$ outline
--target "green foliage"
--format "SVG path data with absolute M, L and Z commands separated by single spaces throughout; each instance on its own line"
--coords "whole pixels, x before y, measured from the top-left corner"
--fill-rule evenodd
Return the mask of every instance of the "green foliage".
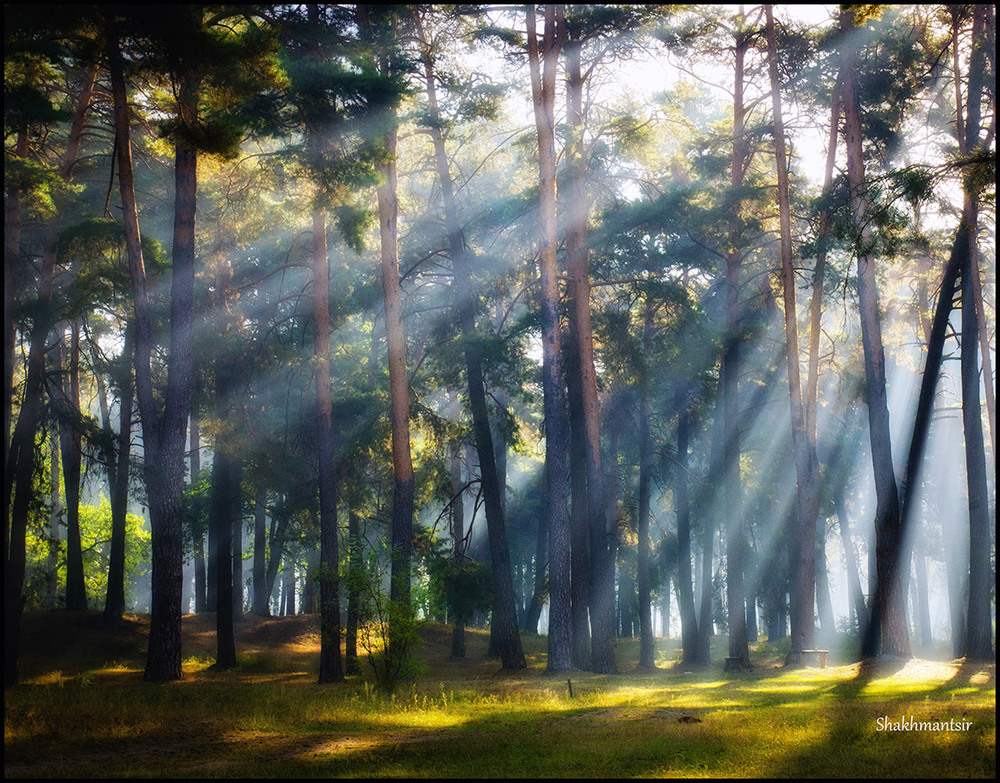
M 457 618 L 463 622 L 468 622 L 476 612 L 488 612 L 492 605 L 493 596 L 492 570 L 488 565 L 463 555 L 448 555 L 438 554 L 429 561 L 432 593 L 449 609 L 449 615 Z
M 80 504 L 79 518 L 86 592 L 92 602 L 102 602 L 106 596 L 112 524 L 111 506 L 107 498 L 103 497 L 99 506 Z M 126 514 L 125 564 L 126 605 L 134 606 L 149 578 L 150 568 L 151 536 L 142 518 L 134 514 Z M 27 546 L 27 573 L 25 589 L 26 602 L 29 607 L 38 607 L 44 603 L 49 567 L 49 531 L 29 527 Z M 66 574 L 65 555 L 65 543 L 61 543 L 57 575 L 57 592 L 64 595 Z
M 391 599 L 385 590 L 384 582 L 387 575 L 388 559 L 373 552 L 361 568 L 351 569 L 343 582 L 349 592 L 355 592 L 360 598 L 360 616 L 362 620 L 359 626 L 358 641 L 372 669 L 377 689 L 386 694 L 392 694 L 403 680 L 411 679 L 425 670 L 425 665 L 413 657 L 413 647 L 421 642 L 419 633 L 424 621 L 418 618 L 413 604 Z

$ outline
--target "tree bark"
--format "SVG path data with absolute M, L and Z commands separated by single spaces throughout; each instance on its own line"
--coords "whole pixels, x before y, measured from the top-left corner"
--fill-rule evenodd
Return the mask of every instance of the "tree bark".
M 677 467 L 675 473 L 675 499 L 678 540 L 678 564 L 677 579 L 682 641 L 682 664 L 692 664 L 698 662 L 698 647 L 699 629 L 691 578 L 691 511 L 688 472 L 688 457 L 691 426 L 691 414 L 686 392 L 683 388 L 676 393 L 675 406 L 677 413 Z
M 643 378 L 640 387 L 640 427 L 638 535 L 637 548 L 637 583 L 640 641 L 639 666 L 655 668 L 655 641 L 653 632 L 650 575 L 650 537 L 649 532 L 652 458 L 651 460 L 652 443 L 649 378 Z M 643 340 L 645 356 L 650 356 L 652 349 L 652 308 L 648 298 L 645 307 Z M 669 593 L 669 580 L 665 580 L 667 593 Z
M 130 467 L 133 402 L 132 366 L 134 357 L 134 326 L 130 318 L 126 323 L 118 382 L 119 394 L 119 428 L 116 453 L 116 464 L 113 472 L 111 490 L 112 534 L 109 555 L 108 589 L 103 618 L 109 622 L 117 622 L 122 619 L 125 609 L 125 558 L 128 494 Z
M 330 365 L 329 264 L 327 253 L 326 212 L 315 206 L 312 215 L 313 310 L 315 325 L 314 355 L 316 364 L 316 405 L 320 530 L 320 630 L 321 641 L 319 683 L 343 682 L 339 593 L 338 508 L 338 489 L 335 463 Z
M 360 613 L 362 592 L 361 585 L 362 571 L 364 567 L 361 532 L 361 518 L 359 513 L 353 506 L 349 511 L 348 525 L 349 547 L 348 553 L 350 574 L 348 585 L 348 598 L 346 634 L 345 639 L 345 674 L 360 674 L 361 670 L 358 655 L 358 632 L 361 619 Z
M 892 457 L 883 347 L 875 272 L 874 243 L 871 229 L 870 210 L 862 146 L 862 127 L 856 81 L 857 59 L 853 10 L 841 11 L 841 28 L 843 33 L 842 92 L 845 119 L 844 128 L 851 210 L 857 237 L 858 293 L 869 419 L 869 429 L 876 493 L 876 570 L 875 603 L 864 653 L 870 656 L 878 654 L 877 641 L 881 640 L 881 654 L 910 657 L 910 649 L 899 569 L 903 546 L 899 497 Z
M 539 159 L 539 213 L 541 225 L 540 276 L 540 299 L 543 364 L 543 397 L 545 428 L 545 502 L 544 511 L 549 538 L 549 585 L 550 607 L 547 668 L 551 671 L 565 671 L 580 663 L 576 647 L 585 642 L 578 619 L 583 609 L 571 595 L 571 529 L 566 501 L 567 483 L 567 452 L 569 433 L 563 378 L 559 317 L 559 291 L 557 258 L 555 118 L 554 110 L 556 73 L 564 33 L 561 10 L 547 4 L 545 10 L 545 28 L 540 52 L 536 34 L 535 6 L 530 4 L 527 13 L 527 41 Z M 574 539 L 572 557 L 575 565 L 579 547 Z M 576 569 L 574 564 L 572 580 L 576 584 Z
M 813 648 L 816 546 L 816 523 L 819 505 L 819 469 L 814 445 L 808 434 L 800 377 L 798 333 L 794 271 L 792 255 L 791 218 L 788 171 L 778 69 L 778 58 L 772 5 L 765 5 L 768 57 L 773 113 L 781 243 L 781 262 L 785 324 L 785 348 L 797 485 L 797 556 L 795 560 L 795 591 L 792 603 L 792 642 L 790 660 L 801 663 L 801 651 Z
M 968 488 L 968 501 L 970 524 L 970 561 L 966 659 L 984 662 L 993 659 L 990 595 L 991 589 L 989 503 L 981 403 L 978 352 L 980 341 L 975 280 L 978 276 L 978 194 L 974 189 L 973 178 L 967 175 L 965 185 L 965 207 L 969 217 L 968 246 L 962 265 L 961 374 L 962 408 Z M 986 26 L 986 6 L 975 6 L 972 32 L 973 50 L 971 59 L 966 129 L 968 150 L 979 148 L 980 104 L 986 65 L 983 48 Z
M 725 284 L 727 345 L 722 361 L 722 394 L 724 409 L 724 477 L 726 516 L 726 548 L 727 612 L 729 628 L 729 652 L 727 668 L 745 669 L 751 666 L 746 632 L 743 557 L 745 541 L 740 470 L 740 446 L 738 390 L 739 379 L 740 319 L 739 309 L 742 224 L 738 194 L 743 185 L 747 155 L 744 128 L 745 119 L 744 84 L 745 55 L 750 43 L 741 7 L 736 23 L 735 40 L 735 71 L 733 117 L 733 148 L 731 158 L 731 187 L 733 202 L 729 221 Z
M 590 569 L 589 600 L 591 627 L 591 669 L 599 674 L 616 672 L 614 649 L 614 561 L 611 556 L 614 547 L 605 504 L 601 458 L 600 406 L 594 362 L 594 342 L 591 321 L 591 292 L 586 242 L 589 205 L 586 190 L 586 158 L 584 138 L 583 97 L 584 79 L 581 69 L 582 41 L 569 38 L 565 47 L 567 76 L 567 124 L 569 128 L 569 141 L 566 152 L 569 179 L 568 210 L 565 241 L 571 331 L 577 356 L 574 368 L 579 375 L 568 378 L 568 384 L 578 386 L 582 398 L 587 482 L 587 513 L 590 536 Z
M 267 490 L 262 480 L 258 479 L 255 495 L 254 506 L 254 536 L 252 613 L 257 616 L 266 617 L 270 615 L 269 602 L 269 594 L 267 588 L 266 573 L 267 497 Z
M 79 517 L 82 459 L 82 442 L 80 433 L 79 382 L 79 325 L 74 321 L 69 324 L 69 355 L 68 366 L 64 366 L 62 345 L 64 334 L 58 334 L 55 351 L 57 372 L 59 377 L 58 406 L 62 413 L 58 429 L 65 491 L 67 551 L 66 580 L 66 608 L 71 611 L 81 611 L 87 608 Z
M 208 594 L 209 575 L 206 566 L 205 531 L 200 529 L 195 539 L 194 563 L 195 581 L 195 613 L 203 613 L 209 611 Z M 191 416 L 190 423 L 190 458 L 191 481 L 192 485 L 197 483 L 201 468 L 200 452 L 201 448 L 199 421 L 196 416 Z

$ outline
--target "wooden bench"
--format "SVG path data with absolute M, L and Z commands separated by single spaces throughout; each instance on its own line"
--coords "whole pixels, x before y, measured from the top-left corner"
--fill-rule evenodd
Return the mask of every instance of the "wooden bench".
M 814 654 L 819 656 L 820 668 L 826 668 L 826 657 L 829 652 L 828 650 L 810 649 L 808 650 L 803 650 L 800 652 L 804 655 Z

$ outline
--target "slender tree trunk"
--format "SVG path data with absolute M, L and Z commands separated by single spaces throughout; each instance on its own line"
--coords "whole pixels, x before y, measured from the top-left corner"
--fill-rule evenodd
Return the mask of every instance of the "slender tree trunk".
M 688 473 L 688 456 L 691 425 L 691 416 L 686 391 L 682 389 L 677 392 L 675 402 L 678 417 L 677 430 L 677 467 L 675 473 L 675 497 L 678 539 L 678 564 L 677 579 L 682 641 L 682 664 L 697 663 L 699 630 L 691 579 L 691 512 Z
M 790 659 L 800 663 L 802 650 L 813 649 L 816 545 L 816 523 L 819 505 L 819 468 L 813 442 L 808 433 L 800 379 L 798 332 L 791 230 L 791 218 L 788 171 L 778 69 L 778 58 L 772 6 L 766 5 L 768 56 L 772 97 L 780 226 L 783 293 L 785 320 L 785 347 L 797 484 L 797 556 L 795 560 L 795 588 L 792 606 L 792 646 Z
M 194 564 L 195 578 L 195 613 L 203 613 L 209 611 L 208 596 L 208 572 L 206 566 L 205 537 L 205 531 L 199 530 L 195 540 Z M 200 430 L 197 417 L 191 415 L 190 424 L 190 467 L 192 484 L 196 483 L 201 469 L 200 454 L 201 445 L 200 438 Z
M 903 547 L 899 497 L 892 457 L 885 370 L 885 359 L 879 314 L 869 203 L 862 146 L 862 127 L 856 82 L 857 54 L 854 32 L 853 9 L 840 12 L 843 38 L 842 93 L 845 119 L 844 128 L 851 207 L 857 232 L 858 294 L 869 418 L 869 428 L 876 493 L 876 568 L 875 607 L 865 648 L 866 655 L 876 655 L 876 640 L 881 639 L 881 654 L 910 657 L 910 650 L 899 566 Z
M 258 479 L 254 503 L 254 530 L 253 583 L 252 614 L 263 617 L 270 615 L 266 576 L 267 494 L 266 488 L 262 480 Z
M 320 570 L 320 613 L 321 643 L 319 683 L 339 682 L 344 679 L 341 655 L 341 628 L 340 624 L 338 526 L 337 517 L 338 491 L 334 451 L 330 365 L 329 264 L 327 253 L 326 212 L 314 206 L 312 217 L 313 241 L 312 245 L 314 318 L 316 326 L 314 354 L 316 365 L 316 407 L 319 495 L 321 565 Z M 399 578 L 394 562 L 394 581 Z
M 575 367 L 580 375 L 567 381 L 578 386 L 582 398 L 587 478 L 587 511 L 590 535 L 590 573 L 589 598 L 591 629 L 591 668 L 598 673 L 615 672 L 613 603 L 614 587 L 614 562 L 610 555 L 614 547 L 605 507 L 601 458 L 600 404 L 597 392 L 591 313 L 590 281 L 586 245 L 588 202 L 586 190 L 586 159 L 583 135 L 583 96 L 584 80 L 581 70 L 581 41 L 568 39 L 565 49 L 567 74 L 567 121 L 570 131 L 570 142 L 567 148 L 567 166 L 569 177 L 568 216 L 565 241 L 571 315 L 570 328 L 574 333 L 574 346 L 578 354 Z
M 749 43 L 741 5 L 737 23 L 735 53 L 735 76 L 733 116 L 734 138 L 731 160 L 731 188 L 734 198 L 728 231 L 729 246 L 726 262 L 726 278 L 727 346 L 723 359 L 722 374 L 724 414 L 725 471 L 724 478 L 726 512 L 727 612 L 729 628 L 729 653 L 726 668 L 745 669 L 751 666 L 746 632 L 743 557 L 745 543 L 740 472 L 740 447 L 738 389 L 739 381 L 740 317 L 739 310 L 742 220 L 740 214 L 740 201 L 736 196 L 742 188 L 747 155 L 744 134 L 745 111 L 744 100 L 744 60 Z
M 584 642 L 579 617 L 583 610 L 571 589 L 571 528 L 566 504 L 569 427 L 563 383 L 562 350 L 560 343 L 556 210 L 555 88 L 559 54 L 564 33 L 561 13 L 551 5 L 545 7 L 545 28 L 540 52 L 536 35 L 535 5 L 530 4 L 527 13 L 527 40 L 539 158 L 539 213 L 541 226 L 540 281 L 545 437 L 545 502 L 544 511 L 549 538 L 549 590 L 550 602 L 547 669 L 561 672 L 580 664 L 577 647 Z M 576 565 L 578 545 L 574 537 L 572 555 L 574 588 L 577 580 Z
M 975 281 L 978 277 L 978 194 L 974 189 L 972 177 L 968 175 L 965 185 L 965 210 L 969 215 L 968 247 L 962 268 L 961 370 L 962 406 L 968 488 L 968 502 L 970 521 L 970 561 L 966 659 L 984 661 L 993 659 L 990 595 L 991 590 L 989 502 L 980 392 L 980 379 L 978 355 L 980 332 Z M 970 70 L 967 123 L 967 150 L 979 148 L 980 106 L 986 63 L 983 48 L 986 26 L 987 6 L 975 6 L 972 32 L 973 48 Z
M 119 428 L 116 452 L 116 465 L 113 472 L 111 492 L 112 532 L 109 556 L 108 588 L 103 618 L 109 622 L 119 622 L 125 612 L 125 559 L 128 495 L 130 468 L 133 398 L 132 366 L 133 362 L 134 325 L 129 319 L 126 324 L 118 383 L 119 393 Z
M 640 429 L 638 534 L 637 549 L 637 582 L 640 640 L 639 666 L 655 668 L 655 641 L 653 633 L 650 575 L 650 541 L 649 528 L 650 514 L 652 437 L 650 419 L 649 378 L 643 380 L 640 390 Z M 644 354 L 650 356 L 652 349 L 652 305 L 647 299 L 645 312 L 644 335 Z M 666 589 L 669 593 L 669 581 Z
M 274 593 L 279 569 L 284 553 L 284 548 L 289 518 L 289 513 L 285 510 L 279 513 L 273 524 L 269 549 L 270 555 L 266 570 L 265 583 L 269 604 Z
M 346 674 L 360 674 L 360 667 L 358 655 L 358 633 L 360 621 L 361 589 L 362 570 L 364 569 L 361 533 L 361 518 L 359 512 L 353 507 L 349 510 L 348 527 L 348 552 L 350 576 L 348 584 L 348 598 L 346 634 L 345 665 Z
M 826 520 L 818 518 L 816 522 L 815 543 L 816 605 L 821 629 L 825 637 L 831 637 L 836 631 L 828 574 L 828 565 L 826 555 Z
M 219 669 L 234 668 L 237 664 L 233 620 L 234 615 L 232 542 L 235 518 L 239 508 L 241 466 L 238 458 L 228 452 L 226 445 L 217 441 L 212 464 L 212 485 L 210 505 L 210 525 L 215 529 L 217 545 L 216 553 L 217 597 L 216 613 L 217 653 L 215 667 Z M 223 397 L 228 393 L 216 387 L 217 396 Z
M 440 126 L 435 80 L 432 62 L 429 52 L 424 60 L 428 100 L 432 118 L 430 133 L 434 144 L 437 172 L 443 195 L 450 253 L 453 264 L 455 299 L 463 336 L 470 404 L 486 511 L 494 589 L 493 618 L 502 664 L 505 669 L 525 668 L 526 664 L 518 631 L 518 622 L 506 525 L 486 400 L 482 350 L 477 339 L 473 307 L 473 294 L 471 274 L 457 213 L 450 170 Z
M 82 547 L 79 514 L 82 467 L 82 441 L 80 431 L 79 380 L 80 333 L 78 320 L 74 319 L 69 326 L 69 359 L 67 368 L 63 368 L 61 360 L 57 359 L 60 369 L 62 399 L 61 404 L 65 414 L 60 431 L 60 444 L 65 492 L 67 535 L 67 563 L 66 608 L 74 612 L 87 609 L 87 599 L 84 580 Z M 57 358 L 62 353 L 57 344 Z
M 461 443 L 454 440 L 450 445 L 450 468 L 452 497 L 450 510 L 451 524 L 451 532 L 454 550 L 454 556 L 459 563 L 465 555 L 466 544 L 465 539 L 463 481 L 461 470 Z M 456 614 L 453 620 L 451 651 L 451 659 L 464 659 L 466 653 L 465 634 L 465 618 Z M 453 392 L 450 396 L 453 410 L 457 405 L 457 396 Z
M 46 605 L 50 608 L 56 608 L 58 601 L 58 572 L 61 530 L 61 523 L 62 507 L 59 475 L 60 477 L 58 438 L 57 434 L 53 433 L 50 439 L 51 458 L 50 473 L 50 505 L 48 558 L 46 578 Z
M 928 580 L 924 531 L 920 530 L 915 554 L 915 580 L 917 615 L 921 641 L 921 649 L 926 653 L 930 653 L 933 648 L 933 635 L 931 623 Z

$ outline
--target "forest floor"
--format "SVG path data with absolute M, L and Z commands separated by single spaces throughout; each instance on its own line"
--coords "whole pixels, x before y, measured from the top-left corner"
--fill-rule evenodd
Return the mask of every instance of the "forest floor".
M 636 641 L 617 643 L 618 675 L 545 673 L 545 637 L 524 635 L 528 669 L 507 673 L 486 656 L 488 632 L 468 630 L 466 660 L 449 660 L 451 629 L 435 622 L 424 625 L 414 655 L 424 670 L 387 697 L 372 687 L 369 666 L 342 685 L 318 685 L 318 621 L 315 615 L 267 619 L 248 617 L 237 626 L 238 669 L 213 671 L 214 614 L 184 617 L 184 679 L 174 684 L 142 682 L 148 617 L 132 617 L 113 630 L 101 626 L 99 613 L 26 613 L 22 629 L 21 685 L 5 692 L 4 777 L 286 777 L 761 777 L 996 778 L 995 664 L 918 660 L 850 663 L 835 649 L 827 668 L 784 668 L 782 647 L 762 643 L 752 648 L 753 671 L 724 673 L 725 637 L 716 639 L 712 667 L 695 671 L 674 667 L 679 641 L 657 639 L 657 670 L 638 670 Z

